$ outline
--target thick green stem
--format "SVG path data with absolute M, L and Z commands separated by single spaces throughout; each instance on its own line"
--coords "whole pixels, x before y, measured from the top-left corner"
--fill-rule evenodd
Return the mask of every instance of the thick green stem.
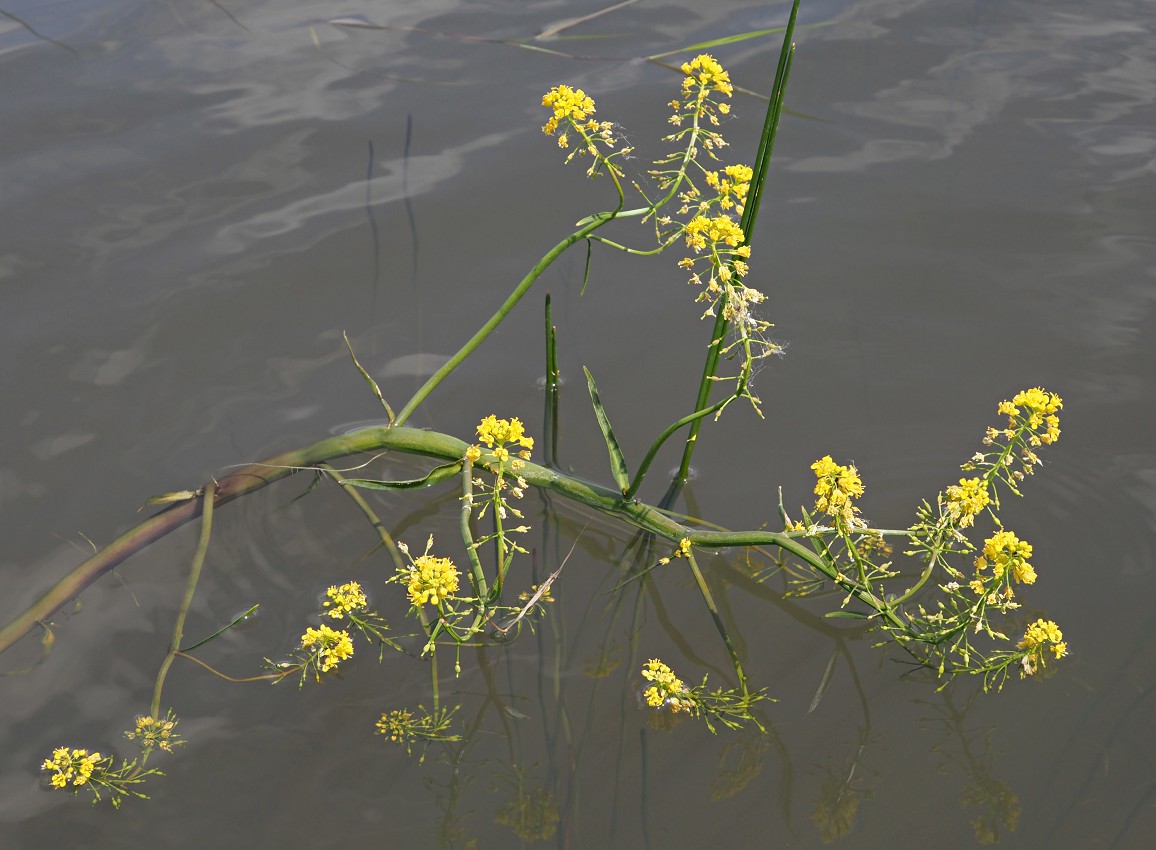
M 690 529 L 665 515 L 659 508 L 636 502 L 624 502 L 619 492 L 528 462 L 519 471 L 530 486 L 552 490 L 571 500 L 675 542 L 688 537 L 692 544 L 703 548 L 718 548 L 775 545 L 818 569 L 840 587 L 901 628 L 903 624 L 884 601 L 840 575 L 825 561 L 794 539 L 801 535 L 762 531 L 722 532 Z M 214 490 L 213 505 L 221 505 L 298 471 L 336 458 L 386 449 L 454 462 L 464 456 L 468 444 L 455 437 L 431 431 L 396 426 L 368 428 L 349 434 L 328 438 L 300 450 L 279 455 L 263 463 L 252 464 L 220 480 Z M 48 592 L 0 630 L 0 652 L 4 651 L 40 623 L 45 621 L 92 582 L 146 546 L 201 515 L 203 499 L 196 499 L 173 507 L 137 525 L 84 562 L 53 586 Z

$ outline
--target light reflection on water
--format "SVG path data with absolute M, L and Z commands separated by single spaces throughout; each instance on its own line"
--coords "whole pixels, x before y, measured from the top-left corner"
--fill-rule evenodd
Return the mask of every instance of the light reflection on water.
M 639 658 L 629 656 L 634 596 L 607 620 L 626 532 L 557 504 L 559 528 L 533 510 L 542 562 L 556 564 L 581 537 L 559 585 L 558 628 L 471 656 L 441 683 L 479 728 L 457 772 L 431 758 L 423 768 L 370 733 L 380 711 L 429 700 L 425 667 L 399 656 L 356 660 L 345 679 L 318 687 L 227 685 L 188 666 L 175 669 L 167 689 L 190 741 L 142 803 L 114 815 L 40 790 L 35 767 L 61 742 L 116 750 L 119 730 L 146 708 L 196 536 L 192 528 L 130 561 L 57 619 L 55 651 L 30 674 L 0 680 L 0 828 L 7 846 L 328 846 L 340 839 L 425 847 L 450 805 L 482 847 L 509 844 L 516 796 L 546 808 L 548 788 L 571 846 L 700 846 L 759 838 L 772 846 L 817 846 L 851 828 L 847 846 L 963 846 L 995 828 L 1010 846 L 1135 846 L 1151 830 L 1152 568 L 1156 539 L 1152 306 L 1156 51 L 1146 4 L 948 5 L 913 1 L 805 4 L 804 20 L 837 23 L 801 32 L 789 106 L 780 138 L 753 265 L 788 353 L 759 376 L 768 421 L 740 412 L 704 433 L 686 511 L 743 528 L 774 520 L 777 483 L 791 508 L 809 498 L 808 463 L 827 452 L 855 459 L 867 480 L 869 517 L 891 527 L 909 523 L 913 504 L 956 476 L 1001 397 L 1040 383 L 1065 395 L 1064 437 L 1009 518 L 1035 546 L 1041 578 L 1028 603 L 1061 622 L 1074 655 L 1049 682 L 1012 683 L 996 698 L 909 680 L 866 639 L 752 581 L 742 561 L 713 558 L 720 607 L 738 624 L 752 679 L 771 688 L 770 737 L 649 728 L 635 701 L 644 657 L 668 657 L 687 677 L 726 681 L 724 656 L 687 578 L 671 570 L 641 605 Z M 0 418 L 1 617 L 19 609 L 82 557 L 86 539 L 111 540 L 149 495 L 190 486 L 231 465 L 309 442 L 380 411 L 347 360 L 343 329 L 395 404 L 471 331 L 546 247 L 607 196 L 566 171 L 537 128 L 540 92 L 563 79 L 585 86 L 640 147 L 661 128 L 673 76 L 641 62 L 583 62 L 420 32 L 326 26 L 335 17 L 513 39 L 600 4 L 417 4 L 59 4 L 15 9 L 0 30 L 4 106 L 0 361 L 6 412 Z M 373 535 L 331 490 L 295 501 L 309 483 L 295 480 L 223 510 L 187 632 L 204 635 L 257 601 L 262 617 L 205 648 L 205 659 L 241 676 L 290 647 L 324 586 L 360 575 L 387 605 Z M 549 274 L 565 375 L 594 371 L 629 459 L 686 406 L 706 335 L 671 264 L 599 256 L 585 297 L 580 258 Z M 464 436 L 490 411 L 540 422 L 540 298 L 531 297 L 480 353 L 479 368 L 457 374 L 432 398 L 422 422 Z M 549 45 L 597 55 L 639 55 L 783 21 L 781 4 L 656 5 L 644 0 L 576 31 L 620 37 Z M 430 532 L 453 541 L 458 500 L 446 492 L 427 500 L 390 496 L 380 507 L 395 535 L 419 547 Z M 602 481 L 605 451 L 575 379 L 563 391 L 562 463 Z M 769 42 L 718 50 L 737 81 L 763 90 L 773 62 Z M 742 100 L 727 131 L 740 161 L 756 135 L 762 106 Z M 808 712 L 829 664 L 830 688 Z

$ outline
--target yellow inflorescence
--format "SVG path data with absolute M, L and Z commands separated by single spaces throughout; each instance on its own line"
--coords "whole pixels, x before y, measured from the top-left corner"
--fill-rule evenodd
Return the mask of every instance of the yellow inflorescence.
M 172 745 L 185 743 L 174 734 L 176 720 L 169 717 L 162 719 L 155 718 L 151 716 L 140 716 L 136 718 L 134 729 L 126 732 L 125 736 L 128 740 L 137 741 L 143 749 L 150 749 L 156 747 L 167 752 L 172 752 Z
M 1055 622 L 1039 619 L 1028 626 L 1023 637 L 1017 645 L 1018 649 L 1027 650 L 1022 662 L 1022 676 L 1032 675 L 1040 668 L 1046 666 L 1046 651 L 1050 651 L 1054 658 L 1058 659 L 1067 656 L 1067 646 L 1063 639 L 1062 633 Z
M 645 690 L 643 695 L 648 705 L 655 707 L 666 707 L 675 712 L 692 712 L 694 703 L 686 698 L 689 692 L 682 680 L 676 677 L 671 668 L 658 659 L 650 659 L 640 674 L 653 684 Z
M 835 463 L 829 454 L 812 464 L 811 469 L 816 473 L 817 481 L 814 490 L 817 499 L 815 509 L 833 516 L 839 516 L 849 523 L 853 522 L 856 509 L 851 500 L 863 496 L 864 486 L 854 465 L 844 466 Z
M 376 723 L 376 731 L 390 741 L 397 743 L 406 743 L 414 738 L 414 715 L 411 711 L 400 709 L 384 713 Z
M 958 485 L 949 486 L 946 490 L 946 512 L 961 528 L 968 527 L 974 524 L 974 518 L 991 502 L 986 485 L 979 477 L 970 479 L 961 479 Z
M 301 648 L 310 650 L 315 656 L 321 672 L 327 672 L 335 667 L 342 661 L 352 657 L 354 651 L 351 636 L 345 630 L 335 630 L 323 623 L 318 629 L 308 628 L 301 640 Z
M 413 567 L 408 570 L 407 592 L 413 605 L 420 606 L 429 603 L 439 605 L 448 597 L 459 589 L 459 570 L 450 559 L 437 557 L 426 554 L 414 559 Z
M 1018 418 L 1022 418 L 1031 432 L 1029 439 L 1030 445 L 1052 444 L 1057 441 L 1060 434 L 1058 411 L 1062 409 L 1063 403 L 1060 396 L 1037 387 L 1017 393 L 1010 402 L 1005 400 L 998 406 L 998 413 L 1009 415 L 1009 427 L 1015 428 Z
M 555 133 L 561 121 L 568 119 L 578 122 L 586 121 L 590 114 L 596 111 L 594 102 L 582 89 L 575 89 L 566 85 L 560 85 L 552 88 L 542 99 L 542 105 L 553 110 L 553 115 L 542 128 L 543 132 L 548 135 Z
M 327 609 L 324 613 L 335 619 L 340 619 L 349 614 L 364 610 L 369 602 L 359 583 L 355 582 L 350 582 L 339 586 L 333 586 L 329 587 L 326 594 L 328 598 L 323 602 L 323 607 Z
M 99 752 L 89 753 L 84 749 L 72 749 L 61 747 L 54 750 L 50 759 L 46 759 L 42 765 L 42 770 L 50 770 L 54 772 L 50 780 L 52 787 L 60 789 L 67 787 L 69 783 L 76 787 L 85 785 L 91 778 L 95 769 L 104 758 Z
M 684 63 L 681 67 L 682 72 L 687 75 L 683 82 L 682 88 L 685 94 L 689 94 L 697 85 L 703 94 L 699 95 L 700 99 L 705 96 L 705 92 L 713 90 L 728 96 L 733 95 L 733 86 L 730 81 L 729 74 L 713 57 L 707 54 L 701 54 L 690 62 Z
M 736 249 L 746 238 L 740 226 L 726 216 L 719 216 L 711 218 L 699 215 L 694 217 L 684 228 L 684 235 L 688 246 L 699 252 L 709 247 L 713 249 L 718 245 L 723 244 Z
M 1009 575 L 1013 581 L 1023 584 L 1033 584 L 1036 579 L 1036 572 L 1028 560 L 1032 555 L 1032 545 L 1021 540 L 1011 531 L 1001 530 L 985 541 L 982 555 L 976 559 L 975 566 L 978 574 L 991 565 L 996 579 Z
M 516 417 L 509 420 L 500 419 L 491 414 L 482 420 L 477 427 L 478 439 L 488 447 L 493 448 L 495 444 L 515 444 L 527 450 L 532 450 L 534 443 L 533 438 L 524 435 L 524 424 Z

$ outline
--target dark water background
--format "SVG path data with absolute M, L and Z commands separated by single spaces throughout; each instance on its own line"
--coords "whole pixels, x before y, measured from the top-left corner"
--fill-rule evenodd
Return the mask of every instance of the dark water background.
M 1147 847 L 1156 824 L 1154 581 L 1156 296 L 1156 11 L 1150 3 L 860 1 L 805 3 L 799 49 L 752 264 L 787 354 L 758 376 L 766 422 L 738 408 L 702 436 L 688 509 L 737 529 L 774 521 L 777 485 L 790 507 L 810 501 L 810 461 L 826 453 L 856 462 L 869 487 L 864 512 L 880 526 L 906 527 L 915 504 L 956 478 L 1002 398 L 1039 384 L 1064 395 L 1063 438 L 1004 520 L 1034 545 L 1040 581 L 1024 595 L 1029 614 L 1058 620 L 1073 653 L 1053 679 L 1012 683 L 998 696 L 902 678 L 894 655 L 820 617 L 833 600 L 796 603 L 742 580 L 736 557 L 704 558 L 755 682 L 771 689 L 770 736 L 649 728 L 636 700 L 641 661 L 658 654 L 691 680 L 726 681 L 726 658 L 688 576 L 673 568 L 611 618 L 605 613 L 627 531 L 562 505 L 531 500 L 532 543 L 551 568 L 582 535 L 559 585 L 555 619 L 513 647 L 469 653 L 441 688 L 478 730 L 455 770 L 432 751 L 423 766 L 371 733 L 380 711 L 430 702 L 426 666 L 398 656 L 356 659 L 344 678 L 313 687 L 232 685 L 178 663 L 165 690 L 189 741 L 149 789 L 154 798 L 116 812 L 43 790 L 38 764 L 58 744 L 128 752 L 119 733 L 147 708 L 197 534 L 192 527 L 132 559 L 56 618 L 56 650 L 29 674 L 0 679 L 0 845 L 7 847 L 419 847 L 518 844 L 495 816 L 522 783 L 553 795 L 563 819 L 550 843 L 570 847 L 822 846 L 818 810 L 835 805 L 853 829 L 844 846 L 968 846 L 993 835 L 974 822 L 988 816 L 1008 847 Z M 8 619 L 98 545 L 130 526 L 148 495 L 194 486 L 227 468 L 372 421 L 379 411 L 343 353 L 343 329 L 396 405 L 409 396 L 432 357 L 451 353 L 576 219 L 607 204 L 607 186 L 587 183 L 540 133 L 542 92 L 566 80 L 597 96 L 600 115 L 624 124 L 643 161 L 655 154 L 677 75 L 630 58 L 784 22 L 783 4 L 642 1 L 565 32 L 609 37 L 542 44 L 604 59 L 582 61 L 426 32 L 333 26 L 335 17 L 497 39 L 527 39 L 559 20 L 597 11 L 601 2 L 77 2 L 5 3 L 0 20 L 0 398 L 0 618 Z M 708 332 L 674 262 L 598 254 L 589 290 L 581 297 L 582 256 L 565 257 L 472 362 L 443 385 L 412 422 L 467 437 L 483 414 L 518 415 L 540 432 L 541 295 L 553 291 L 564 373 L 562 459 L 580 474 L 606 481 L 604 451 L 580 381 L 582 364 L 594 371 L 629 458 L 689 405 Z M 326 585 L 357 577 L 399 621 L 369 527 L 331 487 L 295 502 L 306 482 L 293 480 L 223 509 L 186 634 L 207 634 L 258 601 L 261 617 L 204 648 L 204 660 L 242 676 L 291 647 Z M 457 501 L 447 492 L 378 501 L 395 534 L 418 547 L 431 530 L 453 547 Z M 714 51 L 740 85 L 767 92 L 778 45 L 772 38 Z M 751 160 L 763 105 L 741 96 L 726 130 L 735 160 Z M 607 679 L 589 679 L 583 667 L 607 643 L 623 662 Z M 4 658 L 8 670 L 36 657 L 32 639 Z M 807 711 L 832 656 L 835 676 L 817 709 Z

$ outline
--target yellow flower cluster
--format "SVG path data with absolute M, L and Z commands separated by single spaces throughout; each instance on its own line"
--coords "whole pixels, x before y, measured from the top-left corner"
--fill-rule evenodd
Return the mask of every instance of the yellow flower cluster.
M 509 420 L 499 419 L 492 414 L 482 420 L 476 428 L 479 440 L 489 448 L 493 448 L 495 444 L 502 445 L 515 444 L 526 450 L 521 456 L 528 458 L 534 444 L 533 438 L 524 435 L 524 424 L 516 417 Z
M 542 105 L 553 110 L 553 115 L 542 128 L 543 132 L 548 135 L 553 135 L 561 122 L 567 119 L 576 122 L 584 122 L 595 111 L 595 103 L 583 90 L 564 85 L 552 87 L 542 100 Z
M 730 81 L 729 74 L 710 54 L 701 54 L 693 60 L 682 65 L 680 70 L 688 76 L 683 82 L 683 92 L 690 92 L 696 84 L 704 90 L 713 90 L 728 96 L 733 95 L 733 87 Z
M 136 718 L 134 729 L 124 733 L 127 740 L 138 742 L 142 749 L 147 750 L 157 748 L 172 753 L 172 746 L 185 743 L 174 734 L 176 723 L 171 714 L 162 720 L 151 716 L 140 716 Z
M 301 648 L 310 650 L 316 661 L 321 672 L 327 672 L 335 667 L 342 661 L 352 657 L 354 651 L 351 636 L 345 630 L 335 630 L 323 623 L 318 629 L 308 628 L 301 640 Z
M 492 414 L 482 420 L 477 427 L 478 439 L 489 448 L 495 460 L 503 466 L 509 462 L 509 470 L 516 472 L 524 467 L 524 460 L 530 458 L 535 439 L 525 435 L 523 423 L 516 417 L 509 419 L 499 419 Z M 468 447 L 465 456 L 468 462 L 475 463 L 482 457 L 482 449 L 476 445 Z M 519 497 L 526 484 L 520 477 L 514 495 Z M 511 448 L 515 451 L 519 459 L 512 459 Z
M 438 605 L 459 589 L 459 572 L 452 560 L 424 554 L 415 559 L 412 567 L 407 570 L 408 574 L 407 589 L 410 600 L 415 607 L 430 603 Z
M 681 88 L 681 98 L 669 102 L 675 113 L 669 118 L 669 123 L 679 127 L 685 119 L 693 122 L 700 131 L 699 138 L 708 150 L 727 144 L 719 134 L 702 130 L 698 119 L 704 115 L 712 125 L 718 126 L 719 122 L 716 112 L 724 115 L 730 113 L 730 104 L 723 102 L 715 103 L 711 96 L 716 93 L 728 97 L 732 97 L 733 89 L 728 72 L 709 54 L 701 54 L 691 61 L 682 65 L 681 69 L 685 76 Z
M 557 144 L 564 149 L 570 147 L 569 131 L 573 131 L 578 137 L 577 145 L 567 158 L 567 163 L 576 155 L 590 155 L 594 160 L 587 174 L 593 178 L 605 164 L 617 173 L 621 173 L 610 161 L 609 156 L 599 153 L 598 145 L 612 150 L 617 144 L 613 123 L 589 117 L 595 112 L 595 103 L 583 90 L 564 85 L 553 87 L 543 98 L 541 104 L 553 110 L 553 115 L 541 128 L 546 135 L 557 135 Z M 626 154 L 629 150 L 623 149 L 619 154 Z
M 667 707 L 673 712 L 692 712 L 694 704 L 688 697 L 689 692 L 682 680 L 676 677 L 671 668 L 658 659 L 650 659 L 641 672 L 642 677 L 654 684 L 645 690 L 643 696 L 650 707 Z
M 1022 670 L 1021 676 L 1033 675 L 1036 671 L 1046 665 L 1046 651 L 1050 651 L 1055 659 L 1064 658 L 1067 654 L 1067 647 L 1061 631 L 1053 621 L 1038 619 L 1027 627 L 1024 636 L 1016 646 L 1026 652 L 1021 662 Z
M 1015 428 L 1018 418 L 1023 420 L 1031 432 L 1029 442 L 1034 446 L 1055 443 L 1060 434 L 1058 410 L 1062 409 L 1063 403 L 1060 396 L 1037 387 L 1017 393 L 1011 401 L 1003 401 L 998 408 L 998 413 L 1009 415 L 1009 428 Z
M 811 469 L 816 473 L 817 481 L 814 492 L 817 497 L 815 509 L 833 516 L 840 517 L 849 525 L 854 524 L 854 514 L 857 510 L 851 500 L 863 496 L 864 486 L 854 465 L 847 466 L 839 465 L 828 455 L 812 464 Z
M 945 508 L 948 516 L 961 528 L 972 526 L 975 518 L 990 502 L 990 497 L 985 483 L 979 477 L 970 479 L 961 479 L 958 485 L 949 486 L 946 490 L 946 503 Z
M 745 235 L 740 226 L 724 215 L 711 218 L 698 215 L 685 225 L 684 234 L 687 244 L 697 253 L 709 247 L 714 251 L 718 245 L 723 244 L 736 249 L 744 241 Z M 745 256 L 750 256 L 748 251 Z
M 1001 530 L 985 541 L 982 555 L 975 560 L 976 573 L 981 573 L 991 565 L 995 577 L 1000 579 L 1009 574 L 1013 581 L 1023 584 L 1033 584 L 1038 576 L 1028 560 L 1032 555 L 1032 545 L 1021 540 L 1011 531 Z
M 390 741 L 396 743 L 406 743 L 412 740 L 415 734 L 414 723 L 414 715 L 411 711 L 400 709 L 384 713 L 375 725 L 376 731 Z
M 719 198 L 719 205 L 724 209 L 735 208 L 737 213 L 742 214 L 746 198 L 749 192 L 750 183 L 753 178 L 753 171 L 749 166 L 737 164 L 725 167 L 723 172 L 724 176 L 720 177 L 719 172 L 707 172 L 705 179 L 707 184 L 717 191 Z
M 94 771 L 105 758 L 98 752 L 90 753 L 85 749 L 72 749 L 61 747 L 54 749 L 51 759 L 46 759 L 42 765 L 42 770 L 50 770 L 54 772 L 50 780 L 52 787 L 60 789 L 65 788 L 70 782 L 76 787 L 85 785 L 92 777 Z
M 329 587 L 326 593 L 328 598 L 323 602 L 323 607 L 329 609 L 323 613 L 335 619 L 339 619 L 351 614 L 364 610 L 369 602 L 359 583 L 355 582 L 350 582 L 342 585 Z

